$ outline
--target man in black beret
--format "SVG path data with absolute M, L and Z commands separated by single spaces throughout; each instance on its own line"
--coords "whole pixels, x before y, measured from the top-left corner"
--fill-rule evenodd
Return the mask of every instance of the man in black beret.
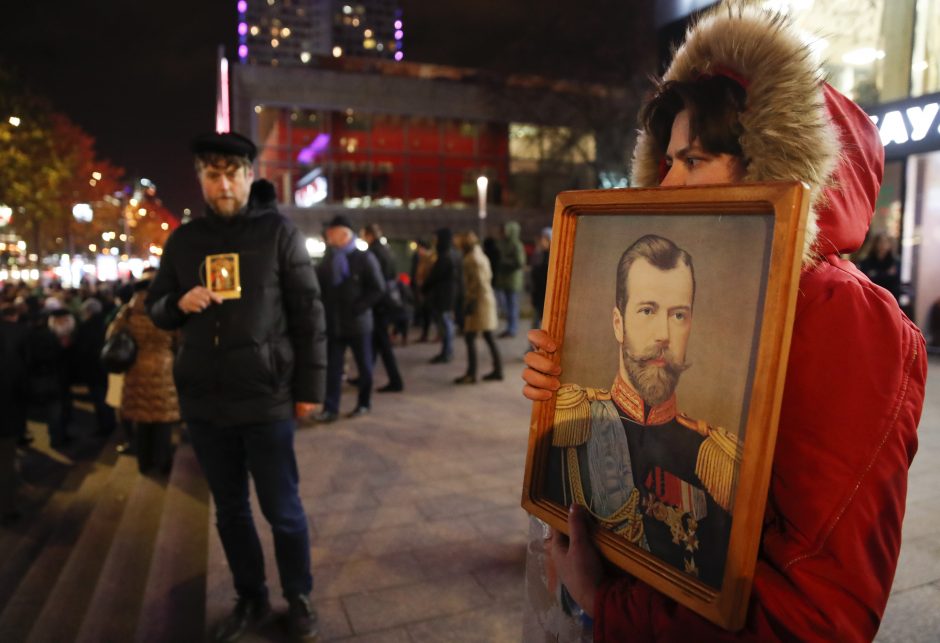
M 345 349 L 349 347 L 353 353 L 358 368 L 358 397 L 356 406 L 347 416 L 354 417 L 368 413 L 370 409 L 373 364 L 372 341 L 374 322 L 372 309 L 384 296 L 386 285 L 378 262 L 373 254 L 356 248 L 357 238 L 349 219 L 338 214 L 327 225 L 325 232 L 328 252 L 317 268 L 319 280 L 323 287 L 328 342 L 327 389 L 324 410 L 316 419 L 321 422 L 331 422 L 338 419 L 341 394 Z
M 319 285 L 301 232 L 277 211 L 274 187 L 265 180 L 253 181 L 252 161 L 257 151 L 252 141 L 234 133 L 200 135 L 192 144 L 197 174 L 207 206 L 206 215 L 181 226 L 168 238 L 158 273 L 149 290 L 147 309 L 157 327 L 183 332 L 174 370 L 182 417 L 188 425 L 193 447 L 206 475 L 216 506 L 216 522 L 239 597 L 233 612 L 214 629 L 216 641 L 236 641 L 248 627 L 265 621 L 270 612 L 262 551 L 250 510 L 248 481 L 253 479 L 261 507 L 272 528 L 281 586 L 288 603 L 288 625 L 294 638 L 305 641 L 317 635 L 317 615 L 309 600 L 312 584 L 307 518 L 298 494 L 298 473 L 293 446 L 296 419 L 311 414 L 324 395 L 326 356 L 323 310 Z

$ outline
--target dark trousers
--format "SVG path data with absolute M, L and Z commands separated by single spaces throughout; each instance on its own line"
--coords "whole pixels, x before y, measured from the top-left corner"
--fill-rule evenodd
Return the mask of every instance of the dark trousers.
M 372 351 L 372 333 L 350 337 L 328 337 L 327 386 L 324 410 L 328 412 L 338 413 L 341 396 L 345 351 L 347 347 L 351 348 L 356 362 L 358 375 L 358 406 L 370 407 L 373 362 Z
M 373 353 L 373 362 L 380 356 L 386 370 L 389 380 L 389 384 L 393 386 L 402 386 L 403 382 L 392 347 L 392 343 L 388 331 L 390 321 L 385 311 L 374 310 Z
M 107 391 L 107 380 L 89 383 L 89 394 L 94 407 L 98 430 L 99 435 L 110 435 L 116 429 L 116 417 L 114 409 L 106 404 L 105 400 Z
M 476 377 L 478 360 L 477 362 L 476 340 L 477 332 L 467 332 L 464 336 L 467 349 L 468 359 L 468 365 L 467 374 Z M 502 374 L 501 359 L 497 344 L 494 339 L 491 331 L 483 331 L 482 335 L 489 349 L 492 360 L 493 368 L 492 372 Z
M 307 519 L 298 494 L 298 474 L 293 446 L 295 424 L 293 419 L 227 428 L 199 422 L 188 422 L 190 436 L 195 452 L 207 478 L 216 506 L 216 525 L 233 576 L 236 590 L 241 597 L 256 598 L 267 595 L 262 548 L 255 528 L 249 501 L 249 473 L 253 480 L 261 509 L 272 529 L 278 570 L 285 597 L 299 594 L 308 595 L 312 589 L 309 541 Z
M 168 473 L 171 468 L 173 452 L 172 439 L 172 430 L 175 423 L 149 423 L 139 422 L 136 427 L 136 448 L 139 470 L 142 474 L 153 470 Z
M 0 440 L 0 515 L 7 515 L 16 509 L 15 502 L 16 474 L 15 468 L 16 456 L 16 436 L 2 436 Z

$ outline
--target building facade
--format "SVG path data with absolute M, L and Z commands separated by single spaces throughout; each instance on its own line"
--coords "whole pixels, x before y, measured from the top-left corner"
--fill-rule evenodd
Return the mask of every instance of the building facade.
M 238 56 L 241 63 L 266 66 L 302 66 L 316 64 L 319 58 L 350 56 L 396 60 L 402 60 L 404 31 L 401 10 L 396 0 L 237 0 L 239 19 L 238 27 L 239 43 Z

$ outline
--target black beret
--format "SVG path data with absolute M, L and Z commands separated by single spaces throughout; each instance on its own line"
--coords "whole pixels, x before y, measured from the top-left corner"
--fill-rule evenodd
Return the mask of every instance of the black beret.
M 350 220 L 346 217 L 342 215 L 336 215 L 327 224 L 326 228 L 343 227 L 349 228 L 351 230 L 354 228 Z
M 257 148 L 251 140 L 239 134 L 233 132 L 223 133 L 214 132 L 197 136 L 193 141 L 191 147 L 192 151 L 195 155 L 208 154 L 216 154 L 247 157 L 249 161 L 253 161 L 257 154 Z

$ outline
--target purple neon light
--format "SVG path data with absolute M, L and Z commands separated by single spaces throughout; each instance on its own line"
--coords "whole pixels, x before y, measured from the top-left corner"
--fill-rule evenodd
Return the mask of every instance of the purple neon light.
M 247 10 L 247 1 L 245 0 L 240 0 L 237 4 L 237 8 L 238 12 L 244 14 Z
M 400 30 L 403 28 L 403 24 L 401 20 L 396 20 L 394 23 L 394 27 L 396 30 Z
M 400 30 L 395 31 L 395 32 L 394 36 L 396 40 L 401 40 L 403 37 L 403 31 L 399 29 Z
M 243 59 L 247 57 L 248 53 L 248 49 L 247 45 L 243 45 L 245 44 L 239 46 L 238 51 L 239 58 Z
M 394 56 L 395 61 L 401 61 L 403 58 L 403 52 L 399 51 L 397 51 Z
M 328 147 L 330 139 L 330 135 L 325 133 L 320 133 L 314 138 L 312 142 L 301 150 L 298 154 L 297 159 L 298 163 L 305 164 L 312 164 L 317 154 L 324 151 Z
M 247 34 L 248 30 L 248 26 L 246 22 L 241 22 L 238 26 L 238 33 L 243 36 Z

